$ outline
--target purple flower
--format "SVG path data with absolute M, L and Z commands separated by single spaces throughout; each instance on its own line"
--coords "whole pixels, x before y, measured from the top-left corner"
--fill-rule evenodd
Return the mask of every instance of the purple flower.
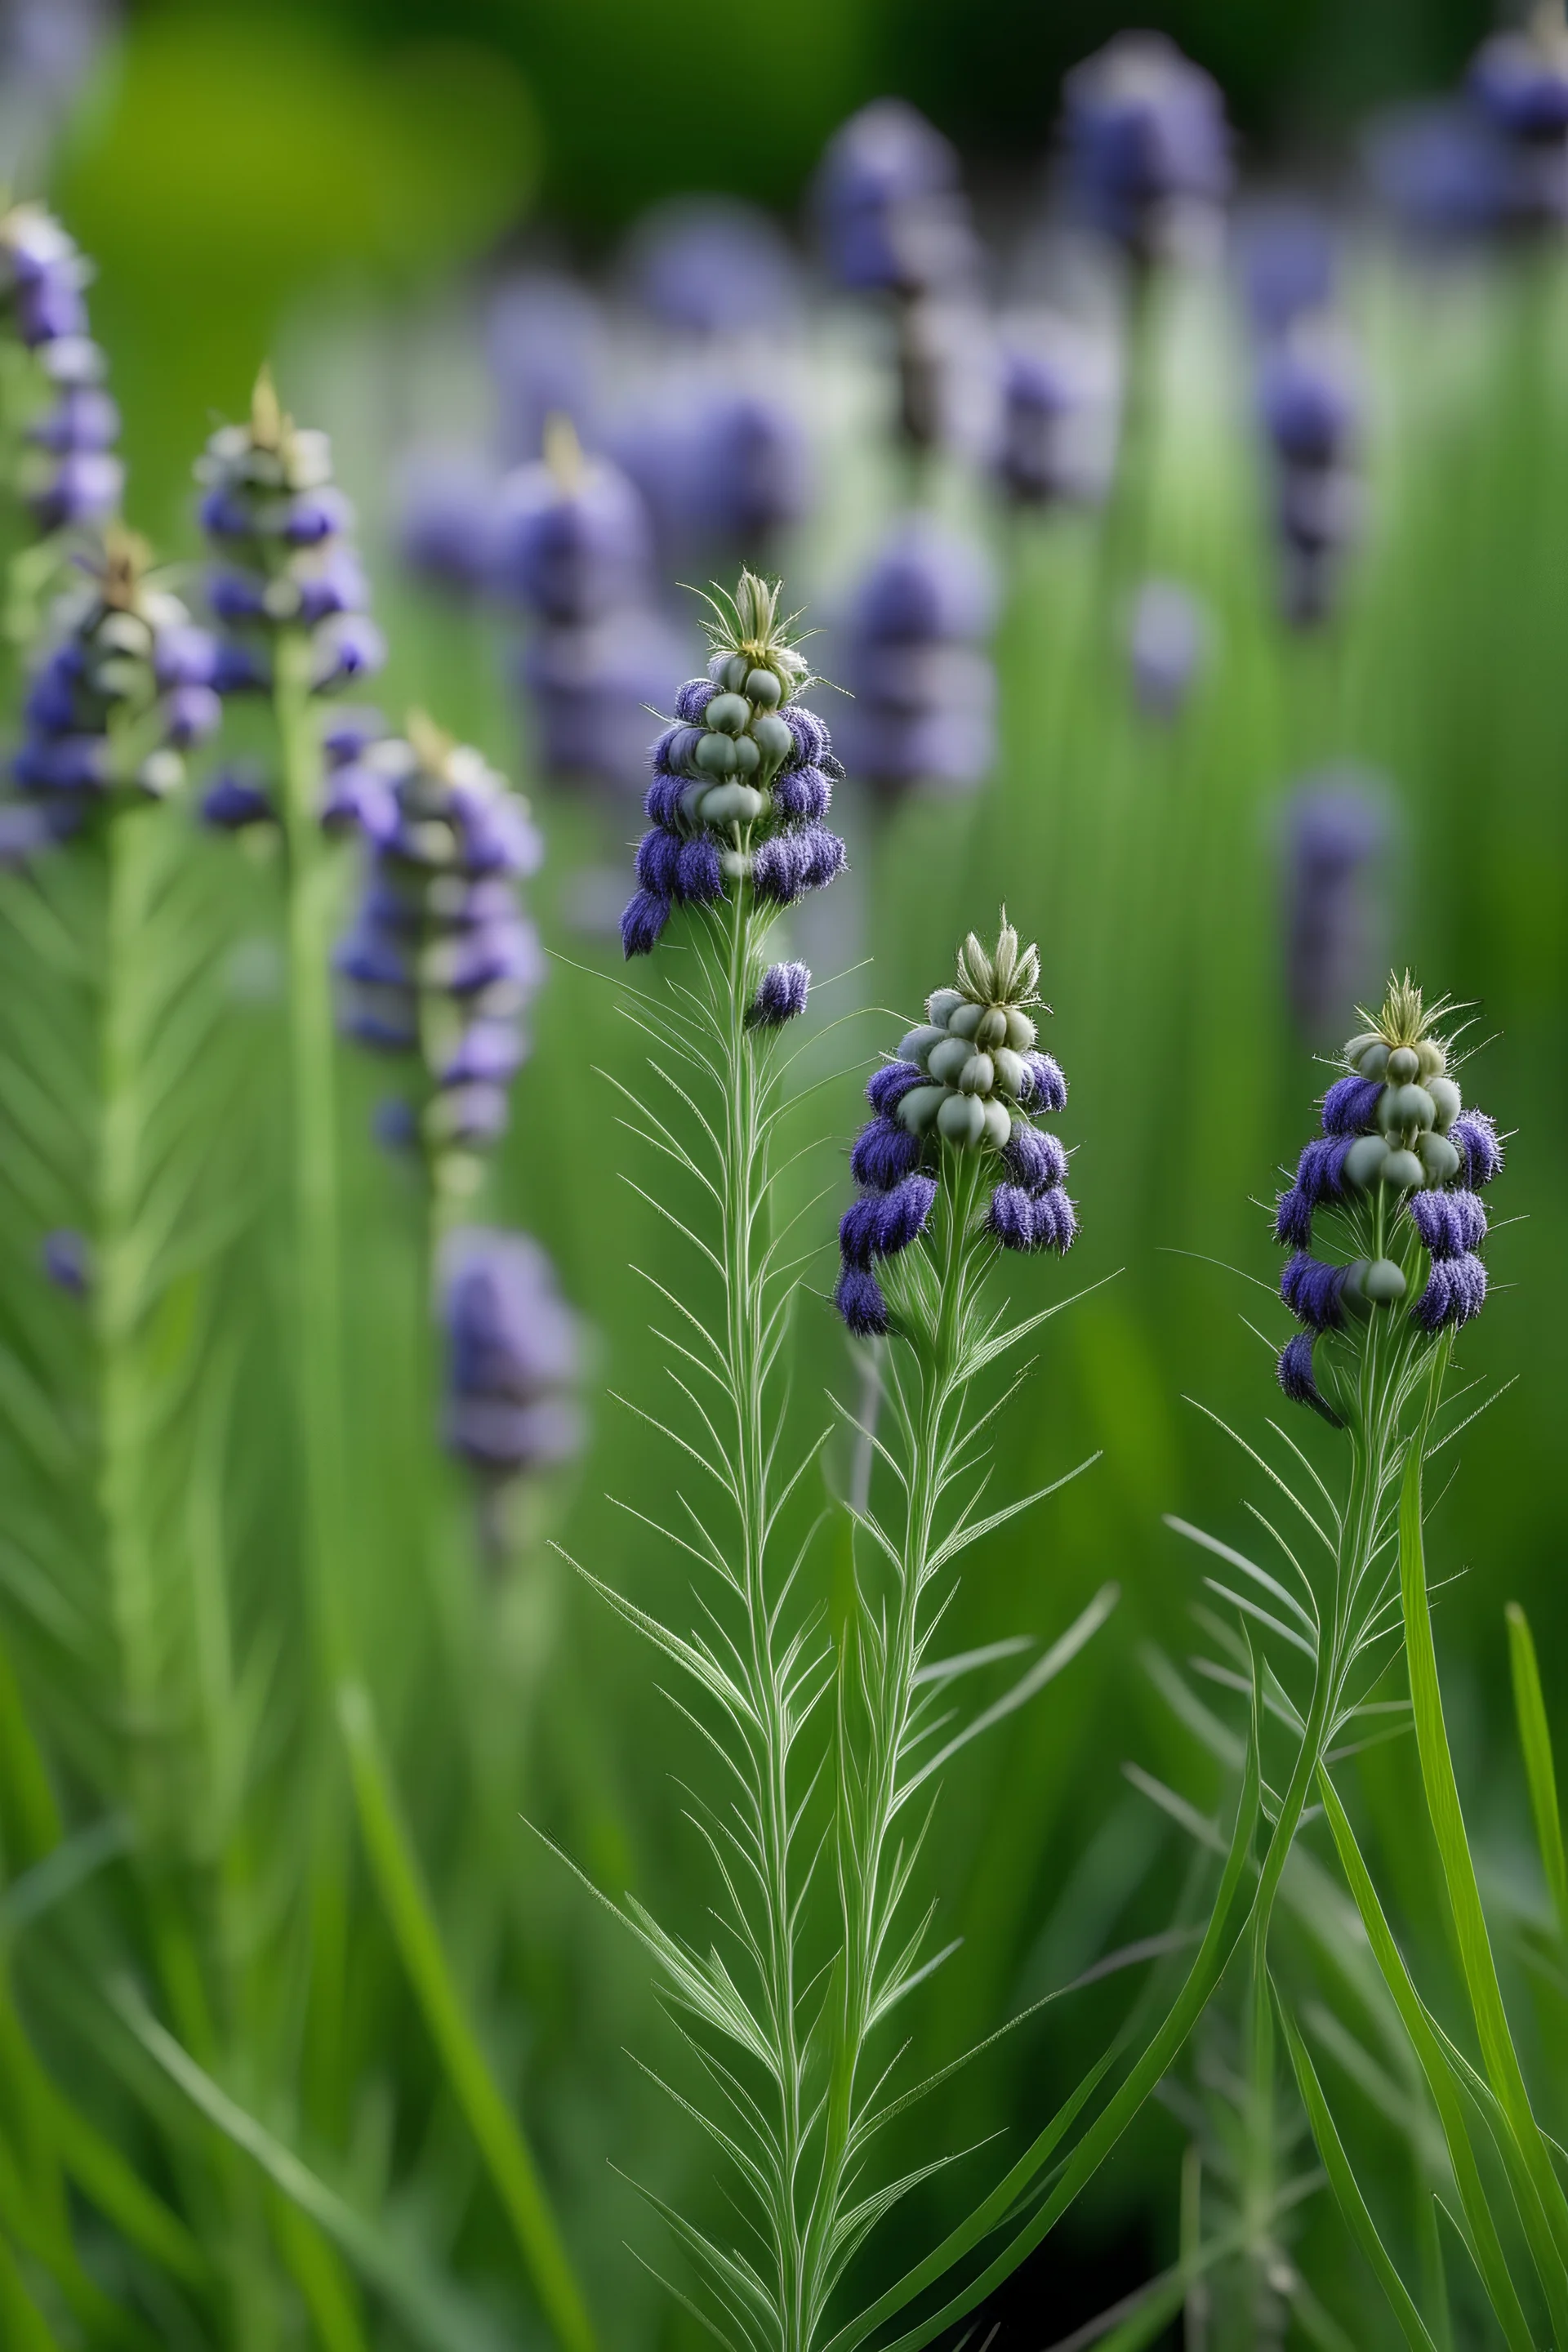
M 1312 1203 L 1303 1188 L 1298 1183 L 1280 1195 L 1277 1204 L 1274 1236 L 1279 1244 L 1300 1251 L 1310 1247 L 1312 1229 Z
M 1026 1190 L 1016 1183 L 998 1183 L 993 1190 L 987 1213 L 988 1229 L 1003 1247 L 1021 1252 L 1032 1251 L 1036 1246 L 1036 1201 Z
M 547 423 L 555 416 L 568 419 L 581 437 L 587 440 L 593 424 L 605 335 L 601 307 L 588 289 L 563 274 L 537 270 L 503 285 L 490 305 L 486 325 L 486 350 L 497 397 L 500 442 L 509 462 L 531 461 L 541 456 Z
M 551 1466 L 579 1450 L 584 1432 L 574 1392 L 581 1370 L 577 1319 L 560 1295 L 553 1270 L 540 1245 L 522 1234 L 484 1227 L 453 1232 L 443 1247 L 440 1270 L 443 1320 L 447 1336 L 448 1363 L 445 1433 L 450 1450 L 482 1470 L 509 1475 Z
M 1461 1155 L 1460 1180 L 1468 1190 L 1476 1192 L 1494 1179 L 1503 1166 L 1503 1149 L 1493 1122 L 1486 1113 L 1469 1108 L 1455 1118 L 1447 1138 Z
M 871 1192 L 889 1192 L 917 1168 L 922 1153 L 920 1140 L 889 1117 L 879 1116 L 863 1128 L 851 1151 L 851 1171 L 857 1182 Z
M 1321 1124 L 1325 1136 L 1352 1137 L 1375 1129 L 1377 1105 L 1383 1091 L 1382 1082 L 1351 1074 L 1336 1081 L 1326 1092 L 1321 1109 Z
M 842 1215 L 839 1226 L 839 1248 L 844 1265 L 861 1270 L 868 1268 L 876 1251 L 879 1211 L 882 1196 L 868 1193 L 857 1199 Z
M 1032 1109 L 1056 1114 L 1065 1108 L 1068 1096 L 1067 1081 L 1059 1066 L 1051 1055 L 1032 1050 L 1022 1055 L 1027 1090 L 1022 1097 Z
M 1561 150 L 1568 134 L 1568 44 L 1560 24 L 1545 17 L 1522 30 L 1499 33 L 1483 43 L 1470 64 L 1468 86 L 1484 115 L 1503 136 L 1526 147 Z
M 1078 1223 L 1075 1204 L 1059 1186 L 1038 1195 L 1034 1203 L 1037 1246 L 1048 1247 L 1064 1255 L 1077 1238 Z
M 678 853 L 679 898 L 689 904 L 702 904 L 711 902 L 722 894 L 724 878 L 719 851 L 711 838 L 704 835 L 685 842 Z
M 638 888 L 622 914 L 620 928 L 624 956 L 628 961 L 635 956 L 650 953 L 658 942 L 671 912 L 671 902 L 644 888 Z
M 652 561 L 647 520 L 642 498 L 623 472 L 601 459 L 578 459 L 574 469 L 564 462 L 527 464 L 505 478 L 497 495 L 495 527 L 496 583 L 542 621 L 583 625 L 641 602 Z
M 956 152 L 923 116 L 902 100 L 888 98 L 867 106 L 839 127 L 825 152 L 816 188 L 816 207 L 828 267 L 840 286 L 855 291 L 893 291 L 910 296 L 964 282 L 975 272 L 976 246 L 960 186 Z
M 58 1228 L 44 1235 L 39 1254 L 43 1274 L 56 1287 L 78 1297 L 86 1297 L 91 1284 L 91 1250 L 85 1235 L 73 1228 Z
M 50 478 L 27 499 L 33 517 L 44 530 L 53 530 L 106 522 L 118 512 L 123 492 L 124 470 L 121 461 L 110 452 L 91 448 L 69 451 L 60 458 Z
M 1478 1250 L 1489 1229 L 1485 1206 L 1473 1192 L 1463 1190 L 1449 1192 L 1434 1189 L 1414 1192 L 1406 1198 L 1406 1207 L 1423 1244 L 1434 1259 L 1455 1258 Z
M 665 704 L 684 660 L 684 649 L 678 634 L 652 611 L 626 606 L 584 622 L 534 621 L 516 673 L 528 695 L 542 763 L 555 778 L 578 778 L 620 791 L 642 790 L 647 764 L 647 709 Z
M 487 588 L 497 566 L 494 540 L 497 485 L 490 466 L 472 451 L 425 448 L 405 458 L 401 475 L 396 535 L 404 560 L 415 572 L 447 590 L 471 597 Z
M 1281 1278 L 1281 1296 L 1285 1303 L 1302 1323 L 1318 1331 L 1340 1328 L 1342 1322 L 1342 1298 L 1347 1270 L 1344 1266 L 1328 1265 L 1312 1257 L 1304 1251 L 1298 1251 L 1288 1263 Z
M 1447 1328 L 1458 1328 L 1479 1313 L 1487 1295 L 1487 1270 L 1479 1256 L 1467 1252 L 1458 1256 L 1434 1259 L 1427 1286 L 1412 1311 L 1415 1318 L 1426 1330 L 1434 1333 Z
M 1320 1393 L 1313 1374 L 1313 1351 L 1316 1335 L 1310 1329 L 1294 1334 L 1281 1353 L 1277 1366 L 1280 1389 L 1290 1402 L 1310 1407 L 1336 1428 L 1343 1426 L 1342 1421 Z
M 705 677 L 688 680 L 680 687 L 674 702 L 675 716 L 684 726 L 668 731 L 656 750 L 656 768 L 661 763 L 661 755 L 670 772 L 689 772 L 689 754 L 694 746 L 707 706 L 719 690 L 712 679 Z
M 878 1211 L 874 1255 L 883 1256 L 896 1255 L 910 1244 L 922 1232 L 936 1197 L 937 1186 L 934 1179 L 923 1173 L 911 1173 L 886 1193 L 872 1195 Z
M 843 1267 L 834 1294 L 834 1303 L 852 1335 L 862 1338 L 886 1335 L 889 1326 L 886 1299 L 874 1275 L 865 1268 L 847 1265 Z
M 1065 1181 L 1068 1157 L 1058 1138 L 1022 1120 L 1015 1120 L 1011 1138 L 1002 1155 L 1012 1181 L 1031 1194 L 1038 1194 Z
M 1288 200 L 1256 210 L 1241 226 L 1241 271 L 1247 309 L 1256 330 L 1268 336 L 1287 331 L 1300 318 L 1326 308 L 1333 294 L 1336 259 L 1333 238 L 1321 215 L 1310 206 Z
M 207 788 L 199 805 L 203 823 L 218 831 L 236 831 L 274 820 L 275 813 L 267 791 L 259 782 L 227 769 Z
M 779 1027 L 805 1013 L 810 980 L 809 969 L 800 961 L 786 961 L 772 965 L 764 971 L 746 1016 L 749 1026 Z
M 816 767 L 791 767 L 781 773 L 773 788 L 774 805 L 781 815 L 795 821 L 816 824 L 826 815 L 831 803 L 831 785 L 826 774 Z
M 1071 184 L 1080 208 L 1091 225 L 1141 259 L 1152 259 L 1181 241 L 1186 214 L 1215 208 L 1230 185 L 1229 139 L 1220 91 L 1213 79 L 1158 33 L 1125 32 L 1071 71 L 1064 82 L 1065 128 Z
M 1106 347 L 1065 319 L 1047 314 L 1010 331 L 1001 353 L 1001 415 L 994 464 L 1005 492 L 1018 505 L 1043 507 L 1060 502 L 1084 502 L 1100 495 L 1106 486 L 1112 453 L 1114 424 L 1114 368 Z
M 219 697 L 210 686 L 195 684 L 177 687 L 166 696 L 162 706 L 167 740 L 177 750 L 184 751 L 215 732 L 222 721 L 222 705 Z
M 842 665 L 846 686 L 854 698 L 843 721 L 847 754 L 854 771 L 885 792 L 897 793 L 922 782 L 957 789 L 974 785 L 991 762 L 994 750 L 994 674 L 984 646 L 994 603 L 989 569 L 978 550 L 922 516 L 896 525 L 855 592 L 845 632 Z
M 873 1109 L 880 1115 L 890 1117 L 904 1095 L 915 1087 L 929 1084 L 926 1073 L 914 1063 L 894 1062 L 884 1066 L 873 1073 L 865 1089 L 867 1098 Z
M 681 844 L 679 836 L 657 825 L 642 835 L 633 865 L 639 887 L 668 899 L 676 895 Z
M 707 336 L 748 330 L 784 329 L 792 324 L 799 303 L 796 267 L 788 247 L 767 214 L 731 198 L 676 199 L 644 215 L 630 238 L 626 269 L 637 303 L 658 324 L 691 334 Z
M 1344 1003 L 1354 1001 L 1375 958 L 1375 939 L 1379 927 L 1374 869 L 1389 836 L 1384 781 L 1353 768 L 1328 771 L 1296 788 L 1287 803 L 1284 830 L 1284 908 L 1287 991 L 1297 1025 L 1309 1040 L 1321 1040 Z

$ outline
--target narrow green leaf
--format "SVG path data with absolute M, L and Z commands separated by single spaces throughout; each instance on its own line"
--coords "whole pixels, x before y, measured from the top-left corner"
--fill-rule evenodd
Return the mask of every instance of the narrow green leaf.
M 360 1821 L 376 1881 L 396 1943 L 451 2084 L 513 2229 L 545 2315 L 566 2352 L 595 2352 L 592 2324 L 531 2151 L 491 2074 L 450 1971 L 431 1907 L 380 1756 L 368 1696 L 359 1685 L 345 1685 L 338 1692 L 339 1718 L 349 1756 Z
M 1396 2004 L 1437 2109 L 1470 2237 L 1473 2254 L 1494 2313 L 1513 2352 L 1534 2352 L 1532 2336 L 1511 2278 L 1471 2141 L 1463 2103 L 1448 2061 L 1396 1946 L 1348 1819 L 1326 1769 L 1320 1769 L 1319 1784 L 1332 1836 L 1375 1958 Z
M 9 2352 L 64 2352 L 32 2300 L 4 2234 L 0 2234 L 0 2337 Z
M 1551 2257 L 1536 2250 L 1559 2338 L 1568 2340 L 1568 2203 L 1534 2115 L 1505 2011 L 1464 1821 L 1444 1719 L 1426 1589 L 1422 1526 L 1421 1448 L 1413 1443 L 1405 1465 L 1399 1507 L 1399 1563 L 1412 1700 L 1424 1785 L 1458 1937 L 1461 1966 L 1489 2078 L 1493 2085 L 1541 2202 L 1552 2245 Z
M 1353 2171 L 1300 2031 L 1281 2000 L 1279 2013 L 1297 2082 L 1310 2118 L 1317 2147 L 1342 2215 L 1381 2284 L 1413 2352 L 1436 2352 L 1436 2346 L 1380 2236 Z
M 1539 1848 L 1562 1938 L 1568 1942 L 1568 1865 L 1564 1856 L 1552 1744 L 1532 1634 L 1525 1613 L 1517 1602 L 1510 1602 L 1506 1610 L 1515 1707 Z

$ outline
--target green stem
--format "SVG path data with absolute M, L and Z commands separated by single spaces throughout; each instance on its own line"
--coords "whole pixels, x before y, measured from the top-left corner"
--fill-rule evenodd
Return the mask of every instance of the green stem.
M 758 1718 L 759 1822 L 769 1937 L 763 1975 L 779 2075 L 781 2193 L 776 2219 L 782 2352 L 803 2352 L 808 2335 L 805 2249 L 794 2200 L 809 2126 L 804 2106 L 790 1869 L 789 1734 L 766 1578 L 769 1432 L 764 1394 L 763 1237 L 757 1231 L 758 1208 L 765 1194 L 756 1034 L 745 1025 L 753 974 L 753 904 L 749 885 L 738 881 L 731 889 L 726 933 L 721 919 L 712 929 L 722 956 L 721 979 L 726 1073 L 722 1141 L 723 1258 L 726 1278 L 724 1356 L 737 1441 L 733 1467 L 742 1544 L 741 1584 L 747 1619 L 748 1666 Z
M 320 828 L 321 751 L 310 703 L 309 637 L 300 631 L 283 631 L 278 639 L 275 696 L 289 873 L 288 956 L 297 1408 L 305 1497 L 305 1554 L 323 1672 L 331 1681 L 348 1666 L 350 1644 L 346 1586 L 348 1503 L 345 1455 L 333 1027 L 330 972 L 333 873 L 331 853 Z

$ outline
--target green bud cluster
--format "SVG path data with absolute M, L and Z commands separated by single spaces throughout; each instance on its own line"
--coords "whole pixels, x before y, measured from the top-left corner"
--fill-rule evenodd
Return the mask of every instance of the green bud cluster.
M 1400 1192 L 1444 1184 L 1458 1174 L 1461 1157 L 1447 1134 L 1463 1106 L 1459 1089 L 1447 1073 L 1447 1049 L 1442 1040 L 1424 1033 L 1417 997 L 1414 1022 L 1391 1017 L 1387 1007 L 1378 1026 L 1352 1038 L 1345 1048 L 1346 1067 L 1356 1076 L 1382 1086 L 1376 1107 L 1377 1132 L 1357 1137 L 1345 1158 L 1344 1181 L 1362 1190 L 1380 1184 Z
M 1405 1297 L 1408 1286 L 1406 1277 L 1399 1265 L 1392 1259 L 1383 1255 L 1375 1259 L 1357 1258 L 1348 1266 L 1342 1298 L 1346 1308 L 1358 1317 L 1367 1317 L 1376 1306 L 1394 1305 Z
M 959 986 L 939 990 L 927 1001 L 927 1023 L 910 1031 L 900 1043 L 898 1057 L 928 1072 L 931 1084 L 911 1088 L 899 1103 L 895 1116 L 910 1132 L 921 1137 L 933 1130 L 958 1148 L 1005 1147 L 1012 1132 L 1014 1109 L 1037 1090 L 1037 1080 L 1026 1059 L 1037 1044 L 1037 1026 L 1024 1006 L 1037 1000 L 1038 952 L 1034 946 L 1020 950 L 1016 931 L 1004 922 L 997 950 L 992 957 L 971 932 L 959 957 Z
M 688 823 L 723 826 L 748 825 L 770 817 L 774 808 L 771 782 L 794 749 L 793 734 L 779 710 L 788 688 L 772 663 L 742 651 L 728 658 L 718 681 L 721 689 L 707 704 L 703 727 L 689 757 L 696 776 L 681 798 L 681 814 Z

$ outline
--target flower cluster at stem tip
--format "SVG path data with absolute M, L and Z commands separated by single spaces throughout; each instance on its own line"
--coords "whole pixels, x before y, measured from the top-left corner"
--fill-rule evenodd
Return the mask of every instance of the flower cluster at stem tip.
M 344 712 L 326 734 L 328 765 L 323 823 L 362 834 L 368 850 L 363 887 L 351 930 L 333 959 L 342 992 L 340 1024 L 355 1041 L 386 1055 L 419 1060 L 428 1085 L 420 1108 L 402 1100 L 384 1107 L 380 1122 L 384 1141 L 422 1145 L 453 1190 L 470 1190 L 478 1171 L 467 1155 L 497 1140 L 508 1124 L 508 1086 L 525 1055 L 524 1010 L 543 976 L 542 949 L 518 899 L 518 882 L 539 866 L 543 847 L 526 804 L 473 748 L 456 743 L 419 712 L 411 713 L 402 737 L 387 730 L 376 713 Z
M 840 770 L 825 724 L 793 698 L 810 681 L 808 668 L 779 612 L 779 587 L 746 571 L 732 595 L 709 598 L 715 617 L 706 625 L 713 649 L 707 677 L 688 681 L 676 698 L 675 721 L 653 747 L 654 777 L 644 802 L 651 824 L 636 851 L 637 891 L 622 916 L 621 933 L 626 957 L 651 952 L 677 905 L 706 906 L 744 888 L 763 907 L 784 907 L 833 880 L 845 866 L 844 843 L 823 824 Z
M 218 684 L 221 691 L 269 690 L 274 684 L 279 634 L 298 633 L 308 642 L 308 689 L 321 694 L 375 672 L 384 661 L 384 640 L 368 614 L 369 587 L 351 539 L 353 508 L 332 478 L 331 446 L 325 432 L 298 427 L 281 407 L 268 370 L 258 378 L 248 421 L 216 429 L 195 469 L 204 491 L 200 520 L 218 559 L 207 581 L 210 607 L 223 632 Z
M 23 202 L 0 214 L 0 316 L 32 353 L 53 398 L 26 425 L 26 437 L 32 446 L 19 471 L 22 494 L 36 522 L 44 531 L 106 522 L 119 512 L 125 470 L 115 450 L 121 425 L 117 404 L 104 387 L 105 356 L 89 333 L 84 290 L 91 276 L 90 267 L 63 226 L 39 203 Z
M 1430 1031 L 1449 1007 L 1442 1002 L 1428 1008 L 1408 974 L 1392 981 L 1384 1006 L 1344 1047 L 1345 1073 L 1328 1090 L 1321 1106 L 1321 1134 L 1304 1147 L 1294 1181 L 1276 1204 L 1276 1239 L 1293 1252 L 1281 1280 L 1281 1297 L 1303 1327 L 1280 1355 L 1279 1379 L 1287 1395 L 1337 1418 L 1314 1380 L 1313 1347 L 1326 1334 L 1352 1339 L 1421 1287 L 1408 1312 L 1418 1331 L 1432 1335 L 1460 1327 L 1479 1314 L 1487 1296 L 1487 1273 L 1479 1252 L 1489 1223 L 1479 1192 L 1500 1171 L 1504 1155 L 1494 1123 L 1482 1110 L 1466 1108 L 1449 1068 L 1452 1045 Z M 1340 1263 L 1311 1255 L 1314 1216 L 1335 1212 L 1346 1223 L 1354 1255 Z
M 185 752 L 215 730 L 222 711 L 211 683 L 217 652 L 208 633 L 193 625 L 186 608 L 150 568 L 146 543 L 118 526 L 110 526 L 96 554 L 79 557 L 80 577 L 58 601 L 45 646 L 30 674 L 24 709 L 25 736 L 9 766 L 21 805 L 1 812 L 0 859 L 11 860 L 76 834 L 93 810 L 120 793 L 150 800 L 164 799 L 185 781 Z
M 1058 1137 L 1034 1124 L 1034 1112 L 1057 1113 L 1066 1106 L 1067 1085 L 1057 1061 L 1037 1049 L 1037 1027 L 1027 1008 L 1037 1004 L 1038 950 L 1023 946 L 1004 916 L 996 950 L 989 953 L 971 932 L 958 956 L 958 986 L 939 990 L 927 1001 L 927 1022 L 906 1034 L 896 1058 L 874 1072 L 866 1091 L 875 1115 L 855 1141 L 850 1165 L 861 1192 L 840 1222 L 841 1272 L 834 1301 L 852 1333 L 877 1336 L 890 1328 L 889 1309 L 875 1268 L 921 1237 L 935 1202 L 942 1171 L 966 1152 L 994 1154 L 995 1175 L 985 1216 L 986 1230 L 1002 1247 L 1017 1251 L 1069 1249 L 1078 1231 L 1075 1209 L 1064 1188 L 1068 1157 Z

